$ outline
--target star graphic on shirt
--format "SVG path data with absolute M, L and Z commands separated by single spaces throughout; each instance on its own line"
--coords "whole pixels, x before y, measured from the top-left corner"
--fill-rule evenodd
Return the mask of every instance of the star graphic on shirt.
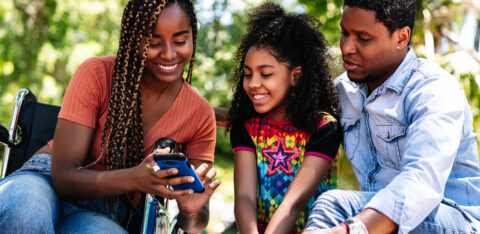
M 291 150 L 287 150 L 285 146 L 285 141 L 283 137 L 278 140 L 278 146 L 274 149 L 263 150 L 263 154 L 269 161 L 269 167 L 267 175 L 270 176 L 276 173 L 281 169 L 285 174 L 290 175 L 294 174 L 291 165 L 291 161 L 299 155 L 300 151 L 295 149 Z

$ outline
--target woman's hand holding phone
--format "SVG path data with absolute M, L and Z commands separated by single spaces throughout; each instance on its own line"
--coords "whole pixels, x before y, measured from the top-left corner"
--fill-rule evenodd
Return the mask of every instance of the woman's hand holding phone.
M 169 169 L 165 170 L 161 170 L 153 158 L 154 153 L 168 153 L 170 149 L 166 148 L 164 149 L 158 149 L 153 153 L 146 157 L 140 164 L 130 169 L 135 170 L 132 174 L 135 178 L 133 182 L 134 189 L 132 190 L 147 193 L 155 194 L 163 197 L 169 199 L 176 199 L 183 196 L 193 193 L 193 190 L 190 189 L 186 190 L 172 190 L 166 187 L 169 185 L 176 185 L 184 183 L 190 183 L 194 181 L 193 177 L 189 176 L 175 177 L 169 177 L 178 174 L 178 169 L 174 168 Z
M 194 182 L 194 178 L 190 176 L 172 177 L 171 176 L 178 174 L 178 169 L 172 168 L 165 170 L 161 170 L 157 163 L 153 158 L 154 154 L 168 153 L 170 151 L 169 147 L 164 149 L 158 149 L 153 153 L 148 156 L 138 165 L 131 169 L 136 171 L 131 174 L 135 175 L 134 184 L 135 188 L 134 191 L 140 191 L 146 193 L 151 193 L 169 199 L 176 199 L 180 211 L 184 214 L 197 214 L 207 202 L 215 190 L 221 183 L 218 179 L 212 180 L 216 175 L 216 170 L 211 167 L 211 163 L 206 163 L 200 160 L 190 160 L 190 164 L 194 167 L 196 173 L 203 185 L 205 189 L 203 193 L 194 193 L 192 189 L 182 190 L 172 190 L 166 187 L 185 183 L 190 183 Z
M 161 170 L 165 170 L 169 169 L 174 168 L 178 169 L 179 173 L 170 177 L 190 176 L 194 178 L 194 183 L 183 183 L 178 185 L 174 185 L 171 187 L 175 190 L 183 190 L 192 189 L 196 193 L 200 193 L 204 192 L 204 187 L 193 168 L 189 163 L 187 157 L 182 153 L 172 153 L 162 154 L 154 153 L 154 159 L 157 163 Z

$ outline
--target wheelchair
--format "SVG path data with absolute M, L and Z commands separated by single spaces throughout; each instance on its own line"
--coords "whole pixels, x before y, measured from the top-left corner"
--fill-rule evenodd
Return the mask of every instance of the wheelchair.
M 21 167 L 35 152 L 53 138 L 60 106 L 51 105 L 37 102 L 36 96 L 28 89 L 24 88 L 19 91 L 16 97 L 14 109 L 10 126 L 8 130 L 4 126 L 0 126 L 0 142 L 5 145 L 5 151 L 0 179 L 5 177 Z
M 15 100 L 15 104 L 9 129 L 4 126 L 0 125 L 0 141 L 5 147 L 2 169 L 0 179 L 4 178 L 18 169 L 33 156 L 36 151 L 46 144 L 53 138 L 57 121 L 57 117 L 60 110 L 60 106 L 46 104 L 38 102 L 36 96 L 28 88 L 23 88 L 18 92 Z M 168 234 L 179 234 L 184 232 L 179 229 L 176 215 L 170 221 Z M 167 201 L 163 201 L 165 205 Z

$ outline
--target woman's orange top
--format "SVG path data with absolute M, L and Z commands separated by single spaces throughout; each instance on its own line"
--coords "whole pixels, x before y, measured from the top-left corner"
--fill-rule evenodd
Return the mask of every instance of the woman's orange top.
M 180 92 L 174 102 L 164 114 L 144 136 L 144 158 L 153 151 L 155 141 L 161 137 L 168 137 L 185 146 L 182 150 L 189 159 L 198 159 L 213 162 L 214 154 L 216 131 L 215 119 L 213 110 L 206 99 L 202 97 L 185 81 Z M 105 124 L 112 83 L 113 69 L 116 56 L 106 56 L 90 58 L 80 65 L 76 71 L 66 91 L 58 118 L 64 119 L 73 122 L 95 129 L 94 135 L 91 147 L 91 152 L 86 163 L 92 162 L 99 156 L 101 149 L 101 140 Z M 103 158 L 91 168 L 98 170 L 105 170 L 105 158 L 106 150 L 105 148 Z M 50 144 L 51 148 L 53 144 L 51 140 Z

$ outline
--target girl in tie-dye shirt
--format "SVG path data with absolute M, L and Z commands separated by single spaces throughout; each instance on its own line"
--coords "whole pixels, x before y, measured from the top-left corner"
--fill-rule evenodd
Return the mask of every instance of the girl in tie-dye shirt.
M 327 44 L 319 29 L 319 22 L 312 17 L 302 14 L 290 14 L 274 3 L 266 3 L 251 11 L 249 25 L 237 53 L 237 65 L 233 77 L 236 87 L 231 109 L 228 114 L 228 127 L 235 156 L 234 176 L 235 190 L 235 216 L 240 233 L 298 233 L 303 231 L 311 207 L 316 197 L 321 193 L 336 186 L 336 170 L 335 157 L 342 138 L 342 129 L 334 117 L 337 109 L 337 96 L 332 83 L 327 63 Z

